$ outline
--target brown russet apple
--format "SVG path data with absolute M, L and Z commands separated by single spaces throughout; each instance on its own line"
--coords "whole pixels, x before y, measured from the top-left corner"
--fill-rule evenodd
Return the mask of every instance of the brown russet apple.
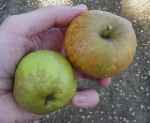
M 101 78 L 111 77 L 118 74 L 124 70 L 128 68 L 128 66 L 132 63 L 136 50 L 137 43 L 136 40 L 136 36 L 133 28 L 131 23 L 126 19 L 124 18 L 108 12 L 96 10 L 90 10 L 88 11 L 83 13 L 72 21 L 66 33 L 65 40 L 65 50 L 67 55 L 73 66 L 77 68 L 83 72 L 84 73 L 90 76 L 98 79 Z

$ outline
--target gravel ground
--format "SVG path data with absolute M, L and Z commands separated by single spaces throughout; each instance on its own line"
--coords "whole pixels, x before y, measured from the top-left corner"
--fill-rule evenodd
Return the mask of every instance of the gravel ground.
M 135 59 L 132 65 L 130 65 L 129 69 L 125 71 L 119 75 L 113 78 L 113 83 L 109 88 L 105 88 L 99 87 L 95 81 L 88 80 L 80 82 L 80 86 L 88 87 L 95 88 L 99 92 L 100 98 L 100 102 L 98 106 L 93 109 L 82 109 L 76 108 L 69 106 L 60 111 L 46 115 L 46 117 L 38 121 L 33 121 L 36 123 L 150 123 L 150 29 L 148 29 L 146 25 L 141 25 L 134 20 L 130 20 L 132 21 L 137 35 L 138 43 L 137 53 L 136 54 Z M 61 4 L 63 0 L 43 0 L 43 2 L 39 2 L 42 0 L 0 0 L 0 22 L 2 22 L 7 16 L 11 14 L 15 14 L 27 11 L 40 7 L 49 3 L 54 4 Z M 99 9 L 111 12 L 123 16 L 121 12 L 120 0 L 75 0 L 73 1 L 65 0 L 64 4 L 74 4 L 85 3 L 91 9 Z

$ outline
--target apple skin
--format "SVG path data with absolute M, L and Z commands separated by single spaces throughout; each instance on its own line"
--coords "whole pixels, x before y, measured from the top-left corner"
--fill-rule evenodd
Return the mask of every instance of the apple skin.
M 27 111 L 32 112 L 38 114 L 44 114 L 50 112 L 56 111 L 70 102 L 73 96 L 75 95 L 77 84 L 72 67 L 68 61 L 61 55 L 60 54 L 53 51 L 38 51 L 31 53 L 24 57 L 19 64 L 16 70 L 14 87 L 13 94 L 17 103 L 23 108 Z
M 96 10 L 90 10 L 86 12 L 75 18 L 70 24 L 66 33 L 65 42 L 65 51 L 67 55 L 73 66 L 80 70 L 84 73 L 88 75 L 97 79 L 105 78 L 107 77 L 111 77 L 118 74 L 124 70 L 132 63 L 136 50 L 137 43 L 136 40 L 136 36 L 133 28 L 131 23 L 126 19 L 108 12 Z

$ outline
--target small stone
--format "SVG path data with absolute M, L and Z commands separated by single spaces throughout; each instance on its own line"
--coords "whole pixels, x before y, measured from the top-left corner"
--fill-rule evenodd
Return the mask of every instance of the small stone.
M 102 114 L 104 114 L 104 111 L 99 112 Z
M 87 115 L 88 120 L 91 116 L 89 115 Z
M 89 112 L 89 114 L 93 114 L 93 112 Z
M 129 109 L 130 113 L 133 109 L 131 106 Z
M 147 106 L 147 109 L 150 110 L 150 106 Z
M 129 100 L 129 97 L 126 97 L 126 100 Z
M 145 55 L 149 55 L 149 52 L 145 52 Z
M 142 33 L 145 31 L 141 30 L 139 31 Z
M 123 121 L 126 121 L 126 118 L 124 116 Z
M 121 96 L 125 96 L 125 93 L 120 93 Z
M 150 76 L 150 71 L 148 71 L 148 76 Z
M 122 91 L 124 90 L 120 90 L 120 93 L 124 92 Z
M 114 112 L 113 110 L 113 114 L 116 114 L 115 110 Z
M 102 116 L 100 119 L 101 121 L 105 119 L 103 118 Z
M 80 114 L 82 111 L 83 113 L 83 109 L 79 109 Z
M 111 105 L 112 108 L 114 108 L 114 105 Z
M 46 118 L 49 118 L 51 116 L 47 115 L 46 114 Z
M 85 116 L 82 115 L 81 118 L 84 119 L 85 119 Z
M 133 19 L 132 21 L 135 23 L 137 23 L 137 20 Z
M 136 73 L 135 76 L 139 77 L 141 75 L 138 73 Z
M 141 85 L 140 90 L 142 90 L 143 92 L 144 88 L 143 85 L 142 87 Z
M 135 116 L 135 112 L 131 112 L 133 113 L 130 115 Z
M 146 96 L 150 96 L 150 93 L 146 93 Z
M 144 109 L 144 105 L 142 103 L 140 106 L 141 109 Z
M 116 87 L 120 87 L 119 86 L 118 82 L 116 85 L 115 83 Z
M 134 66 L 138 66 L 138 63 L 135 63 Z
M 148 76 L 143 76 L 144 81 L 145 80 L 148 79 Z
M 146 61 L 149 65 L 150 61 L 149 60 Z

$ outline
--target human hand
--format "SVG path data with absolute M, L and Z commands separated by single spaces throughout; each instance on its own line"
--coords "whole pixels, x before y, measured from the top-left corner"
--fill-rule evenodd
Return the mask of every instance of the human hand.
M 62 52 L 63 48 L 63 41 L 64 37 L 65 29 L 72 19 L 77 16 L 81 13 L 87 10 L 87 6 L 82 5 L 74 7 L 60 6 L 50 6 L 46 8 L 39 9 L 28 13 L 18 15 L 14 15 L 9 17 L 4 21 L 0 27 L 0 123 L 13 123 L 16 121 L 21 122 L 25 120 L 33 119 L 41 117 L 41 116 L 27 112 L 17 105 L 14 100 L 12 95 L 12 91 L 15 69 L 16 65 L 21 58 L 26 54 L 33 51 L 43 49 L 49 49 L 58 51 Z M 76 96 L 72 99 L 72 104 L 79 107 L 92 107 L 97 104 L 99 100 L 97 92 L 94 90 L 85 90 L 87 91 L 77 92 Z M 101 80 L 101 83 L 107 84 L 110 83 L 110 79 Z

